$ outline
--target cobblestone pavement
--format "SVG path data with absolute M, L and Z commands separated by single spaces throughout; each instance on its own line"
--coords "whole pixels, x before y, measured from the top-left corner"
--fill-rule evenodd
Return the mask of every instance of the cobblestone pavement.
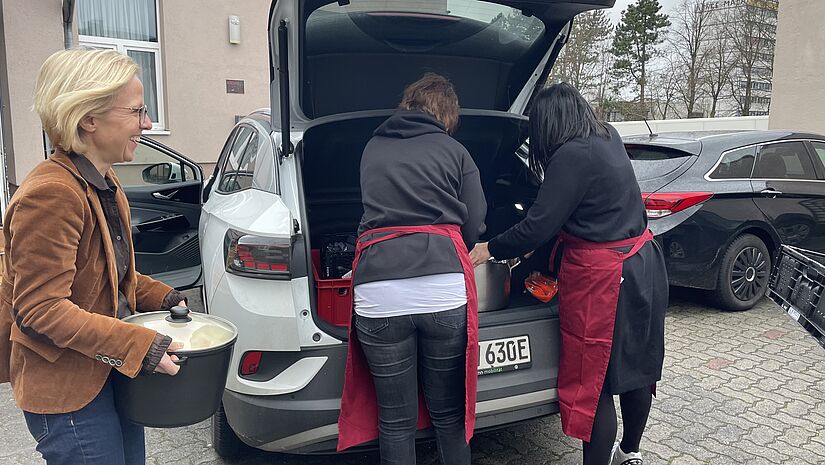
M 667 320 L 667 354 L 663 381 L 660 385 L 642 447 L 647 464 L 690 465 L 766 465 L 773 464 L 812 465 L 825 463 L 825 351 L 774 304 L 766 300 L 750 311 L 741 313 L 726 313 L 706 307 L 691 293 L 680 292 L 672 298 Z M 479 435 L 473 440 L 473 463 L 481 465 L 569 465 L 580 463 L 580 444 L 562 435 L 558 415 Z M 147 463 L 152 465 L 215 464 L 257 465 L 268 464 L 322 465 L 379 464 L 376 454 L 354 454 L 331 457 L 303 457 L 277 454 L 255 453 L 238 461 L 222 461 L 212 451 L 209 424 L 205 422 L 191 427 L 167 430 L 147 430 Z M 26 465 L 42 463 L 24 424 L 22 415 L 14 406 L 8 385 L 1 385 L 0 393 L 0 464 Z M 439 464 L 434 444 L 419 445 L 419 464 Z

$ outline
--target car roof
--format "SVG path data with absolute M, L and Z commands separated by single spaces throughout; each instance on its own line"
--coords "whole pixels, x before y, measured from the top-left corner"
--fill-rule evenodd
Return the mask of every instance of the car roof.
M 634 135 L 622 137 L 625 144 L 634 144 L 667 147 L 681 150 L 696 155 L 705 150 L 717 153 L 743 146 L 773 141 L 793 139 L 804 139 L 825 140 L 825 136 L 818 134 L 802 132 L 773 130 L 737 130 L 715 130 L 699 131 L 667 132 L 652 135 Z

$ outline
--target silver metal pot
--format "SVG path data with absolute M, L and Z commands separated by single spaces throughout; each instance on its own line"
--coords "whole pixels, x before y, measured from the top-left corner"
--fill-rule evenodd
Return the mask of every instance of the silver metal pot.
M 511 286 L 511 273 L 512 269 L 519 265 L 521 261 L 517 258 L 506 260 L 495 260 L 491 259 L 486 262 L 475 267 L 474 271 L 477 290 L 478 302 L 478 312 L 498 310 L 505 308 L 509 305 L 509 301 Z

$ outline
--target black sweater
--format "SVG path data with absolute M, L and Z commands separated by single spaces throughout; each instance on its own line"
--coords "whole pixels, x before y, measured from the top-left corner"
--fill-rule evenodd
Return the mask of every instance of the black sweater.
M 495 258 L 504 259 L 522 255 L 548 242 L 563 229 L 574 236 L 593 242 L 609 242 L 638 236 L 644 232 L 647 224 L 647 218 L 640 192 L 631 163 L 618 133 L 612 127 L 610 139 L 594 136 L 572 140 L 562 145 L 553 153 L 545 171 L 544 179 L 534 203 L 523 220 L 508 230 L 489 241 L 489 251 Z
M 460 225 L 466 248 L 471 248 L 484 230 L 486 204 L 477 167 L 467 150 L 457 141 L 447 134 L 443 125 L 431 115 L 421 112 L 399 110 L 377 128 L 364 150 L 360 167 L 361 189 L 364 212 L 359 228 L 359 234 L 371 229 L 384 227 L 447 224 Z M 354 279 L 356 284 L 380 280 L 396 279 L 463 271 L 450 238 L 425 234 L 414 234 L 376 244 L 363 251 Z

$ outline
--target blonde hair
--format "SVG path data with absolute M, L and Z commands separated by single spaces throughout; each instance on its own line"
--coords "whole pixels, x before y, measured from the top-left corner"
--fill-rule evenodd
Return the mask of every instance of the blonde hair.
M 459 117 L 459 102 L 454 87 L 448 79 L 436 73 L 427 72 L 418 80 L 405 88 L 399 108 L 406 110 L 422 111 L 430 114 L 443 123 L 448 133 L 452 134 L 457 129 Z
M 79 153 L 86 151 L 82 130 L 78 125 L 85 116 L 101 116 L 113 107 L 118 92 L 136 76 L 139 69 L 137 64 L 129 57 L 112 50 L 99 50 L 78 48 L 56 52 L 49 57 L 41 67 L 37 78 L 33 109 L 39 114 L 43 127 L 53 146 Z

